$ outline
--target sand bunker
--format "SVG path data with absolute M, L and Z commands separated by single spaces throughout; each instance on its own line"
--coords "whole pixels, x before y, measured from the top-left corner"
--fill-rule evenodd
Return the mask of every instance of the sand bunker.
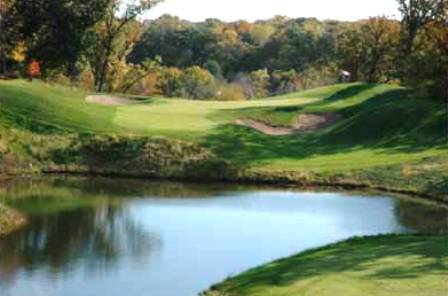
M 337 114 L 333 113 L 325 113 L 323 114 L 299 114 L 295 120 L 291 127 L 277 127 L 271 126 L 262 122 L 257 121 L 248 119 L 246 120 L 238 120 L 235 122 L 237 125 L 249 127 L 259 131 L 267 135 L 278 136 L 283 136 L 297 134 L 303 134 L 328 127 L 340 120 L 341 116 Z
M 94 103 L 104 105 L 109 105 L 114 106 L 125 105 L 133 104 L 137 103 L 133 100 L 117 96 L 109 95 L 90 95 L 85 98 L 86 101 L 90 103 Z

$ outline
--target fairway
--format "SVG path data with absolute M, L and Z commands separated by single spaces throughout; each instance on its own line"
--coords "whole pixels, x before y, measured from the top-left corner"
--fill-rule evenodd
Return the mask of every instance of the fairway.
M 138 104 L 123 106 L 107 106 L 85 102 L 86 92 L 37 82 L 30 83 L 23 81 L 4 82 L 0 80 L 0 101 L 7 112 L 18 112 L 13 116 L 22 116 L 34 121 L 56 126 L 60 128 L 83 132 L 103 132 L 144 135 L 164 135 L 182 137 L 194 137 L 206 135 L 219 125 L 229 123 L 236 117 L 235 111 L 242 111 L 253 108 L 260 108 L 298 106 L 318 101 L 319 97 L 313 99 L 311 93 L 305 93 L 306 96 L 296 95 L 260 100 L 237 102 L 196 101 L 176 99 L 151 98 Z
M 108 106 L 85 102 L 86 92 L 37 82 L 15 81 L 0 81 L 0 104 L 3 115 L 3 125 L 21 129 L 36 128 L 36 124 L 49 127 L 52 133 L 73 132 L 164 137 L 196 142 L 210 149 L 220 156 L 238 166 L 258 168 L 269 171 L 337 172 L 407 163 L 433 157 L 446 158 L 447 154 L 444 132 L 444 114 L 442 102 L 417 97 L 405 89 L 389 85 L 356 83 L 342 84 L 266 99 L 237 102 L 197 101 L 181 99 L 149 98 L 130 105 Z M 289 126 L 299 114 L 322 114 L 326 112 L 337 114 L 342 118 L 329 127 L 304 135 L 269 136 L 250 128 L 235 125 L 237 119 L 252 119 L 274 126 Z

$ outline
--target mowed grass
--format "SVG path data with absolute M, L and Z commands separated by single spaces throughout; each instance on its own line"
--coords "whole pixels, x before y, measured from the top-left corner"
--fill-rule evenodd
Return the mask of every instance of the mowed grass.
M 446 295 L 448 288 L 448 245 L 447 236 L 391 235 L 377 237 L 363 238 L 357 238 L 318 249 L 309 251 L 253 269 L 236 277 L 231 278 L 216 286 L 206 296 L 282 296 L 286 295 L 291 296 L 311 295 L 316 296 L 356 296 L 360 295 L 369 296 L 385 295 L 392 296 L 412 296 Z
M 221 120 L 213 120 L 209 118 L 213 114 L 222 111 L 224 115 L 226 110 L 236 110 L 248 108 L 286 106 L 294 106 L 309 103 L 317 100 L 312 98 L 292 97 L 271 99 L 255 101 L 233 102 L 195 101 L 180 99 L 151 98 L 138 104 L 122 106 L 107 106 L 89 103 L 85 102 L 86 92 L 71 88 L 46 84 L 37 80 L 32 83 L 20 80 L 14 81 L 0 81 L 0 101 L 3 110 L 15 117 L 21 117 L 60 128 L 80 132 L 107 133 L 166 136 L 185 138 L 192 138 L 205 135 L 218 125 L 228 123 L 234 117 L 230 116 L 223 116 Z
M 336 172 L 413 162 L 426 158 L 437 157 L 448 160 L 445 111 L 443 101 L 415 96 L 411 91 L 396 86 L 358 83 L 336 85 L 272 98 L 239 102 L 195 101 L 180 99 L 150 98 L 137 104 L 122 106 L 105 106 L 84 102 L 87 93 L 79 90 L 46 84 L 38 81 L 31 83 L 21 80 L 11 81 L 0 81 L 0 109 L 2 126 L 25 128 L 44 133 L 79 132 L 152 136 L 174 138 L 196 142 L 211 149 L 219 156 L 238 166 L 264 169 L 270 171 Z M 342 115 L 342 120 L 330 127 L 307 135 L 297 135 L 278 137 L 265 135 L 251 129 L 234 125 L 235 119 L 248 118 L 259 120 L 277 126 L 288 126 L 299 113 L 318 113 L 333 112 Z

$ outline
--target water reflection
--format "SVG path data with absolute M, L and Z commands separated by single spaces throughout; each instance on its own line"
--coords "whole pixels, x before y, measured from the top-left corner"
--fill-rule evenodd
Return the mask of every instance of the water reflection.
M 83 295 L 147 295 L 148 291 L 157 296 L 172 295 L 193 295 L 229 275 L 268 261 L 306 249 L 353 236 L 392 232 L 416 231 L 441 233 L 446 231 L 447 209 L 405 200 L 380 197 L 365 197 L 357 195 L 304 193 L 264 188 L 211 184 L 205 185 L 96 178 L 56 178 L 52 179 L 15 180 L 0 187 L 0 201 L 25 213 L 31 219 L 27 227 L 0 239 L 0 283 L 6 296 L 41 294 L 48 296 L 57 295 L 78 295 L 77 286 L 84 285 Z
M 401 222 L 408 227 L 422 233 L 443 234 L 448 233 L 448 209 L 440 206 L 417 202 L 404 201 L 400 201 L 397 207 L 397 213 Z
M 126 256 L 136 261 L 149 256 L 151 252 L 155 251 L 161 247 L 160 237 L 155 233 L 150 233 L 134 221 L 127 210 L 123 207 L 106 205 L 89 208 L 81 208 L 48 215 L 30 216 L 30 223 L 24 228 L 0 240 L 0 284 L 7 284 L 15 278 L 10 276 L 22 270 L 31 275 L 35 272 L 44 273 L 50 276 L 62 273 L 69 273 L 82 267 L 89 272 L 97 274 L 115 268 L 120 258 Z

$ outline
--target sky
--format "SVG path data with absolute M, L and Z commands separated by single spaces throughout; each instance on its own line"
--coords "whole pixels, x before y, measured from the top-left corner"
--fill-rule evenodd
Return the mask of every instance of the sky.
M 166 0 L 144 15 L 148 19 L 154 19 L 164 14 L 171 14 L 190 21 L 202 21 L 208 18 L 216 18 L 226 21 L 246 20 L 251 21 L 262 19 L 268 19 L 277 15 L 282 15 L 294 18 L 301 17 L 315 17 L 321 20 L 330 19 L 348 21 L 352 21 L 367 18 L 371 16 L 385 15 L 391 17 L 399 17 L 397 0 Z

